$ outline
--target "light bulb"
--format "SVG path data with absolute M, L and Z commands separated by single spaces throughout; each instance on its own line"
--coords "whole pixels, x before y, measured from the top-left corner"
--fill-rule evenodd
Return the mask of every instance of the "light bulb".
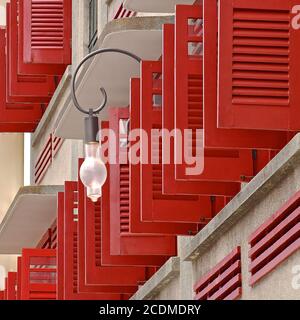
M 82 183 L 86 186 L 87 190 L 87 195 L 93 202 L 97 202 L 102 195 L 102 187 L 106 180 L 107 176 L 107 172 L 106 167 L 100 156 L 100 148 L 99 143 L 86 143 L 85 146 L 85 159 L 81 166 L 80 171 L 80 176 Z

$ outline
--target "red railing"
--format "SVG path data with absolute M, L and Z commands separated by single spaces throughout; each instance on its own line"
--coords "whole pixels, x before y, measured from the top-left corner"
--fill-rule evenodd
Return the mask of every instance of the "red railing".
M 124 7 L 123 3 L 122 3 L 115 14 L 113 19 L 127 18 L 134 17 L 136 14 L 136 12 L 128 10 L 125 8 Z
M 34 180 L 36 184 L 39 184 L 42 180 L 53 161 L 64 141 L 63 139 L 58 137 L 54 136 L 54 134 L 50 134 L 50 135 L 46 141 L 42 150 L 38 156 L 35 164 L 34 171 Z
M 232 300 L 236 299 L 241 295 L 242 289 L 241 266 L 241 256 L 240 247 L 237 247 L 227 256 L 197 282 L 194 287 L 195 294 L 195 300 Z
M 282 262 L 300 248 L 300 192 L 297 192 L 289 201 L 264 223 L 250 236 L 249 241 L 250 249 L 249 253 L 250 263 L 249 270 L 251 274 L 250 285 L 253 286 L 262 278 L 273 270 Z

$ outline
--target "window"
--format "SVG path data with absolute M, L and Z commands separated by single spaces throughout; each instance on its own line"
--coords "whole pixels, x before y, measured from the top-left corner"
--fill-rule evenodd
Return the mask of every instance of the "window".
M 89 42 L 88 46 L 89 52 L 91 52 L 97 40 L 98 28 L 98 1 L 96 0 L 89 0 Z

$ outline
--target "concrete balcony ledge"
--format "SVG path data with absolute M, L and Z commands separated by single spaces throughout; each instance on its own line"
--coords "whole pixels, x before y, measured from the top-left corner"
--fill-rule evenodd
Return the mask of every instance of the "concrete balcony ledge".
M 292 174 L 295 168 L 299 167 L 300 161 L 300 134 L 297 134 L 281 151 L 251 182 L 247 184 L 237 196 L 203 229 L 187 243 L 182 250 L 181 257 L 184 261 L 193 261 L 214 245 L 219 239 L 243 217 L 249 213 L 251 213 L 251 209 L 268 195 L 274 187 L 280 184 L 284 179 L 286 177 Z
M 129 103 L 130 89 L 130 78 L 139 76 L 140 72 L 140 67 L 138 63 L 126 56 L 115 53 L 110 53 L 96 56 L 85 64 L 82 68 L 77 80 L 77 97 L 83 108 L 88 109 L 99 105 L 102 99 L 99 88 L 104 86 L 108 95 L 108 106 L 121 107 L 127 107 Z M 162 53 L 162 26 L 165 24 L 174 23 L 174 16 L 153 16 L 149 17 L 136 17 L 113 20 L 106 25 L 99 38 L 94 49 L 107 48 L 115 48 L 127 50 L 139 56 L 144 60 L 158 60 Z M 54 132 L 56 136 L 68 139 L 83 139 L 83 116 L 73 105 L 71 98 L 71 91 L 69 88 L 69 94 L 56 119 L 54 125 Z M 100 120 L 107 120 L 108 108 L 105 108 L 100 115 Z
M 173 13 L 175 10 L 175 6 L 178 4 L 185 4 L 189 5 L 193 4 L 196 0 L 150 0 L 152 1 L 146 0 L 125 0 L 124 5 L 125 8 L 132 11 L 138 12 L 142 12 L 169 13 Z
M 165 287 L 175 278 L 179 275 L 180 271 L 180 257 L 172 257 L 160 268 L 158 272 L 157 272 L 142 286 L 140 288 L 135 294 L 135 295 L 131 297 L 131 300 L 150 300 Z
M 57 193 L 64 190 L 64 186 L 56 186 L 34 186 L 22 187 L 18 192 L 8 210 L 0 226 L 0 254 L 20 254 L 23 248 L 34 248 L 38 243 L 51 224 L 53 223 L 56 218 L 57 208 Z

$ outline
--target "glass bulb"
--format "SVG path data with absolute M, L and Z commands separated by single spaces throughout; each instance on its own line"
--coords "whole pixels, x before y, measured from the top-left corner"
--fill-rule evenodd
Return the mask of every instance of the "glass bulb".
M 100 156 L 100 147 L 98 143 L 91 143 L 85 145 L 85 159 L 80 169 L 80 176 L 82 183 L 86 186 L 87 190 L 87 195 L 93 202 L 97 202 L 100 197 L 101 197 L 102 193 L 102 187 L 106 180 L 107 176 L 107 172 L 106 167 Z

